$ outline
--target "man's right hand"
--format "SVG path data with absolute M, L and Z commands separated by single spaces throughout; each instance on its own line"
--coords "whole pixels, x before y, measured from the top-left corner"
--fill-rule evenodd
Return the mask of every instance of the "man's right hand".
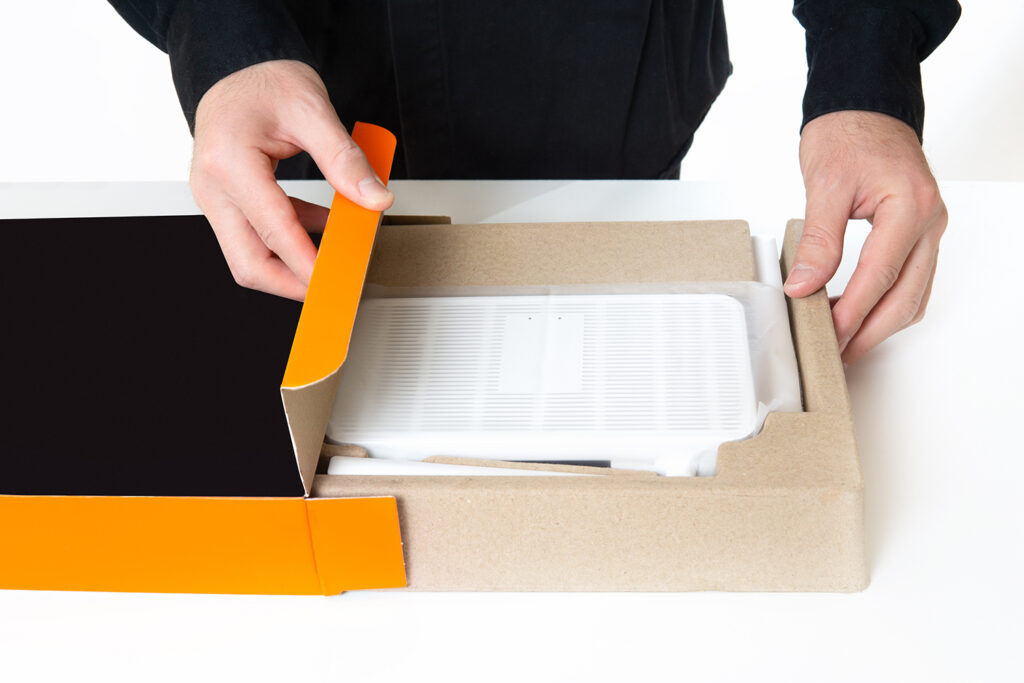
M 254 65 L 223 78 L 207 91 L 198 105 L 190 183 L 195 200 L 210 221 L 234 279 L 243 286 L 298 300 L 304 299 L 317 251 L 306 230 L 321 231 L 326 221 L 328 209 L 287 196 L 276 182 L 274 174 L 278 161 L 307 150 L 334 190 L 370 210 L 384 210 L 392 204 L 393 196 L 379 180 L 358 146 L 352 141 L 333 108 L 322 80 L 311 67 L 301 62 L 279 60 Z

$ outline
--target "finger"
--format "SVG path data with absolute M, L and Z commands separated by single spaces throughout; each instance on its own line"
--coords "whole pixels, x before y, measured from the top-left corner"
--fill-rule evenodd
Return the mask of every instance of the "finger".
M 857 266 L 842 296 L 833 309 L 833 319 L 841 353 L 875 306 L 896 283 L 909 254 L 919 238 L 920 231 L 912 204 L 895 200 L 882 200 L 875 211 L 872 229 L 862 249 Z
M 847 364 L 855 362 L 886 338 L 919 320 L 926 302 L 936 265 L 936 246 L 929 240 L 922 239 L 914 247 L 906 260 L 896 284 L 886 292 L 864 321 L 843 352 L 843 362 Z
M 852 210 L 853 190 L 836 191 L 833 187 L 809 183 L 807 191 L 807 201 L 804 226 L 793 265 L 784 286 L 785 294 L 794 297 L 802 297 L 817 291 L 827 283 L 835 273 L 841 261 L 845 231 Z
M 300 223 L 306 230 L 311 232 L 322 233 L 327 221 L 329 214 L 328 208 L 293 197 L 289 197 L 298 219 Z
M 290 269 L 265 246 L 240 210 L 229 204 L 212 209 L 204 208 L 234 280 L 241 286 L 301 301 L 305 297 L 306 287 Z
M 834 308 L 837 302 L 839 301 L 840 297 L 838 296 L 831 296 L 830 295 L 829 300 L 830 309 Z
M 326 179 L 334 189 L 354 202 L 371 210 L 383 210 L 391 206 L 394 196 L 384 185 L 373 170 L 359 146 L 352 140 L 332 108 L 299 121 L 289 122 L 295 133 L 295 137 L 300 146 L 310 154 Z
M 266 247 L 280 258 L 305 285 L 309 283 L 317 251 L 305 229 L 298 219 L 293 204 L 275 180 L 267 157 L 255 151 L 241 153 L 237 162 L 231 166 L 239 171 L 224 180 L 228 195 L 236 206 L 240 209 Z
M 936 251 L 935 260 L 935 265 L 933 265 L 932 271 L 930 276 L 917 314 L 910 324 L 911 325 L 918 323 L 923 318 L 929 302 L 933 287 L 935 276 L 937 269 L 938 254 Z

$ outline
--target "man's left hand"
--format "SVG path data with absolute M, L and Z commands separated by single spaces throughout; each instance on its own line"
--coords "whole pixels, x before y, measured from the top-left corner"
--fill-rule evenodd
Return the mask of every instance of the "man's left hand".
M 887 337 L 920 320 L 924 315 L 936 268 L 939 242 L 948 222 L 947 211 L 914 131 L 902 121 L 883 114 L 861 111 L 842 111 L 819 116 L 805 125 L 800 142 L 800 163 L 806 189 L 806 210 L 803 234 L 784 291 L 792 297 L 802 297 L 817 291 L 831 279 L 840 264 L 846 227 L 849 219 L 868 219 L 873 225 L 848 286 L 831 311 L 844 365 L 854 362 Z

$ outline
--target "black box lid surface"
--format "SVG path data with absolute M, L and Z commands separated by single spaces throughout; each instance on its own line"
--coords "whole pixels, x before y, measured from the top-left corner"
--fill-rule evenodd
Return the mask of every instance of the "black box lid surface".
M 11 220 L 0 221 L 5 249 L 0 275 L 0 311 L 4 330 L 0 343 L 4 398 L 0 418 L 0 494 L 26 494 L 216 496 L 299 496 L 303 494 L 280 397 L 280 385 L 301 306 L 296 302 L 241 288 L 233 280 L 208 222 L 201 216 Z

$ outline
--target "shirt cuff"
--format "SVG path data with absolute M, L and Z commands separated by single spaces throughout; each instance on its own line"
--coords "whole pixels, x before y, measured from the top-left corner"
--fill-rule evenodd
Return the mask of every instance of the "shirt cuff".
M 194 133 L 196 110 L 203 95 L 222 78 L 254 64 L 280 59 L 299 60 L 317 70 L 317 65 L 294 20 L 283 3 L 272 0 L 234 0 L 218 2 L 199 0 L 181 0 L 176 8 L 168 26 L 167 45 L 174 84 L 190 131 Z
M 835 111 L 858 110 L 878 112 L 892 116 L 906 123 L 922 138 L 924 117 L 924 101 L 921 83 L 919 49 L 925 40 L 924 30 L 914 15 L 906 10 L 885 8 L 859 8 L 855 11 L 836 13 L 824 21 L 797 16 L 806 29 L 808 77 L 803 104 L 803 121 L 800 129 L 816 117 Z

